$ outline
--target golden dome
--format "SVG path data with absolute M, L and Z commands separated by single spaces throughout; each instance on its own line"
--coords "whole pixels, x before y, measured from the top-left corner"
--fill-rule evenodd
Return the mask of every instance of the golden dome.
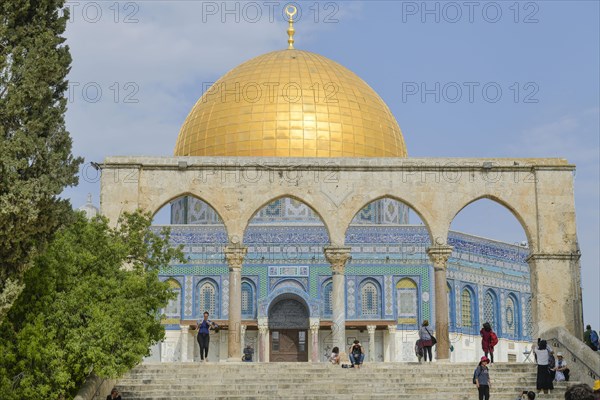
M 260 156 L 283 157 L 406 157 L 407 153 L 401 130 L 389 109 L 377 93 L 355 74 L 339 64 L 315 53 L 297 50 L 283 50 L 265 54 L 244 63 L 229 72 L 215 83 L 197 102 L 183 124 L 178 137 L 175 150 L 175 156 Z

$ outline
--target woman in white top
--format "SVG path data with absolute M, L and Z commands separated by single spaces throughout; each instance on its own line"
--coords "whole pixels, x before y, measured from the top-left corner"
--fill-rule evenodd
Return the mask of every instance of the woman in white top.
M 539 340 L 537 348 L 533 348 L 534 351 L 536 362 L 538 366 L 537 373 L 537 377 L 536 381 L 538 394 L 542 389 L 546 395 L 549 390 L 554 390 L 553 385 L 551 371 L 548 364 L 549 364 L 550 356 L 551 354 L 549 349 L 547 349 L 547 342 L 544 340 Z

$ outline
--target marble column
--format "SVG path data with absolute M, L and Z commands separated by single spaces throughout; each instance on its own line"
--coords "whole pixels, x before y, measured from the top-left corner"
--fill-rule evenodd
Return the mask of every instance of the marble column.
M 333 336 L 333 347 L 339 347 L 341 353 L 347 351 L 345 335 L 345 280 L 345 266 L 348 259 L 350 258 L 351 248 L 347 247 L 328 246 L 324 248 L 325 257 L 331 266 L 332 274 L 332 304 L 333 322 L 332 326 Z
M 187 325 L 180 325 L 181 333 L 180 331 L 181 350 L 181 354 L 180 361 L 183 362 L 188 362 L 188 355 L 189 335 L 189 326 Z
M 228 361 L 239 361 L 241 352 L 240 334 L 241 328 L 241 274 L 242 264 L 247 251 L 247 247 L 238 245 L 234 246 L 230 245 L 225 248 L 225 254 L 229 269 L 229 299 L 228 342 Z
M 374 325 L 369 325 L 368 324 L 367 329 L 369 336 L 369 360 L 367 361 L 374 362 L 376 358 L 375 355 L 375 336 L 376 326 Z
M 319 333 L 320 323 L 319 319 L 313 320 L 311 319 L 310 327 L 311 337 L 311 356 L 310 358 L 313 363 L 319 362 Z
M 259 362 L 268 362 L 269 360 L 268 345 L 269 347 L 269 332 L 268 323 L 266 319 L 259 319 L 258 322 L 259 337 L 258 340 L 258 350 Z
M 433 264 L 435 273 L 434 279 L 435 283 L 435 332 L 437 341 L 436 348 L 436 356 L 437 360 L 449 360 L 450 356 L 449 319 L 449 309 L 447 293 L 447 262 L 452 253 L 452 246 L 444 245 L 434 246 L 428 248 L 427 252 Z
M 394 325 L 388 325 L 387 330 L 388 328 L 388 349 L 389 359 L 388 361 L 392 362 L 396 362 L 397 360 L 395 342 L 396 344 L 396 326 Z
M 247 326 L 245 325 L 241 325 L 240 330 L 240 345 L 241 349 L 240 360 L 243 355 L 243 353 L 245 346 L 245 335 L 247 328 Z

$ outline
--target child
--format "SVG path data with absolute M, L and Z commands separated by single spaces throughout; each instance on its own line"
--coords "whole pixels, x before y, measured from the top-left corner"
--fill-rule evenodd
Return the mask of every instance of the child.
M 415 344 L 415 355 L 417 356 L 419 364 L 420 362 L 421 364 L 424 353 L 424 349 L 423 348 L 421 339 L 418 339 Z
M 489 370 L 487 366 L 490 361 L 486 356 L 483 356 L 480 361 L 479 364 L 474 373 L 474 378 L 476 386 L 478 389 L 479 396 L 479 400 L 490 400 L 490 390 L 491 382 L 489 376 Z
M 340 358 L 339 349 L 338 347 L 334 347 L 330 356 L 329 359 L 330 362 L 335 365 L 339 365 L 340 363 Z

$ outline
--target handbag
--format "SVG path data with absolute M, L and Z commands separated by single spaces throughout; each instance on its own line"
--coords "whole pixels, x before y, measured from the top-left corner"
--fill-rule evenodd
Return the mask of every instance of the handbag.
M 437 339 L 429 332 L 427 328 L 424 329 L 427 331 L 431 338 L 432 343 L 432 347 L 434 345 L 436 345 L 437 341 Z

